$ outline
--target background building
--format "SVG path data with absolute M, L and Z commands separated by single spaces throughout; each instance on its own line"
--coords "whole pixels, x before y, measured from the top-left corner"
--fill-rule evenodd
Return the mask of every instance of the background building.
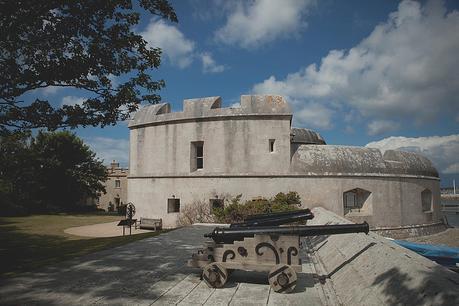
M 118 161 L 117 163 L 114 159 L 108 168 L 107 166 L 108 176 L 106 183 L 105 181 L 106 190 L 106 194 L 101 195 L 98 200 L 98 207 L 103 209 L 107 211 L 116 211 L 119 206 L 127 203 L 127 181 L 128 169 L 120 167 Z
M 290 127 L 293 115 L 287 102 L 280 96 L 241 96 L 241 105 L 237 108 L 221 108 L 221 99 L 217 97 L 185 100 L 182 112 L 170 113 L 170 104 L 159 104 L 146 107 L 137 112 L 130 124 L 130 173 L 128 179 L 128 200 L 136 205 L 138 217 L 162 218 L 165 227 L 174 227 L 182 207 L 197 200 L 209 200 L 242 194 L 244 200 L 260 196 L 271 197 L 279 192 L 298 191 L 305 207 L 321 206 L 355 221 L 367 220 L 374 227 L 398 226 L 435 223 L 439 220 L 440 194 L 438 173 L 429 160 L 417 154 L 390 150 L 383 152 L 377 149 L 345 146 L 326 145 L 324 139 L 314 131 Z

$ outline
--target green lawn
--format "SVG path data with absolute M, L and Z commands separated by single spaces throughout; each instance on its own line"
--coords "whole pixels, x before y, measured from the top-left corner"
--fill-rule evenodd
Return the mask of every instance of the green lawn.
M 23 217 L 0 217 L 0 277 L 13 276 L 21 272 L 30 271 L 34 269 L 97 251 L 118 246 L 123 244 L 157 235 L 159 234 L 154 232 L 121 237 L 99 238 L 91 238 L 74 236 L 64 233 L 64 229 L 71 227 L 116 221 L 121 219 L 121 216 L 98 215 L 80 215 L 59 214 L 55 215 L 39 215 Z

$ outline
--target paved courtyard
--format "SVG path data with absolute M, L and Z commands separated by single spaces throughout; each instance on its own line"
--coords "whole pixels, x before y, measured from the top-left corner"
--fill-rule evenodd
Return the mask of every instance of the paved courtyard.
M 87 237 L 114 237 L 123 235 L 123 227 L 117 225 L 119 221 L 114 222 L 102 223 L 69 228 L 64 230 L 65 233 L 78 236 Z M 148 230 L 143 230 L 133 227 L 132 225 L 131 230 L 131 234 L 137 234 L 151 232 Z M 125 226 L 124 230 L 126 235 L 129 235 L 129 228 Z
M 201 246 L 204 240 L 203 234 L 211 231 L 213 227 L 201 226 L 194 226 L 179 229 L 157 236 L 112 249 L 89 255 L 51 267 L 0 282 L 0 305 L 33 305 L 37 304 L 48 305 L 152 305 L 176 304 L 181 305 L 311 305 L 334 304 L 333 295 L 326 285 L 321 285 L 318 281 L 314 267 L 307 256 L 306 252 L 302 251 L 303 261 L 303 273 L 299 274 L 298 285 L 292 294 L 279 294 L 272 291 L 267 282 L 267 274 L 237 271 L 232 274 L 224 289 L 209 289 L 206 284 L 200 280 L 200 270 L 186 267 L 186 262 L 196 248 Z

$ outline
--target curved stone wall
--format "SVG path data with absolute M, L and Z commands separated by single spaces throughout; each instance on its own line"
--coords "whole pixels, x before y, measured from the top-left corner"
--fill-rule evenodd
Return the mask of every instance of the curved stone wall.
M 131 202 L 136 203 L 137 211 L 139 216 L 162 217 L 165 225 L 171 227 L 175 227 L 178 213 L 167 213 L 167 200 L 171 198 L 180 199 L 181 206 L 193 203 L 198 200 L 208 201 L 217 197 L 220 199 L 243 194 L 243 201 L 261 196 L 270 197 L 280 192 L 296 191 L 300 194 L 304 208 L 320 206 L 344 216 L 343 194 L 350 189 L 361 188 L 370 191 L 371 195 L 367 200 L 367 209 L 363 211 L 347 213 L 346 217 L 356 222 L 366 221 L 370 223 L 372 227 L 409 225 L 414 224 L 428 224 L 440 219 L 439 213 L 440 209 L 439 192 L 432 193 L 432 210 L 423 213 L 421 203 L 421 194 L 424 189 L 438 190 L 438 182 L 434 180 L 392 177 L 346 177 L 292 176 L 272 177 L 215 176 L 209 177 L 130 177 L 128 195 Z
M 298 191 L 305 207 L 321 206 L 355 221 L 367 220 L 374 227 L 432 223 L 439 220 L 439 181 L 437 172 L 428 159 L 416 154 L 388 150 L 383 155 L 378 149 L 327 145 L 320 135 L 310 130 L 291 128 L 292 115 L 286 101 L 281 96 L 242 96 L 240 108 L 221 108 L 221 101 L 219 97 L 185 100 L 183 112 L 171 113 L 169 104 L 152 105 L 139 111 L 130 124 L 130 174 L 128 180 L 128 201 L 135 203 L 139 217 L 162 218 L 165 226 L 174 227 L 179 213 L 168 210 L 168 199 L 180 202 L 181 207 L 197 200 L 209 201 L 217 196 L 221 198 L 242 194 L 244 200 L 256 197 L 270 197 L 279 192 Z M 195 162 L 200 158 L 200 166 Z

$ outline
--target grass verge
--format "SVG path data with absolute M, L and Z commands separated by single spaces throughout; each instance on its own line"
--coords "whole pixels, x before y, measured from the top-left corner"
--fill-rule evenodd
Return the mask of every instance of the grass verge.
M 92 238 L 75 236 L 65 233 L 64 229 L 71 227 L 116 221 L 122 218 L 118 216 L 86 215 L 77 215 L 60 214 L 56 215 L 41 215 L 22 217 L 0 217 L 0 278 L 15 276 L 20 273 L 30 271 L 48 265 L 98 251 L 118 246 L 138 240 L 157 235 L 162 232 L 153 232 L 126 236 L 103 238 Z

